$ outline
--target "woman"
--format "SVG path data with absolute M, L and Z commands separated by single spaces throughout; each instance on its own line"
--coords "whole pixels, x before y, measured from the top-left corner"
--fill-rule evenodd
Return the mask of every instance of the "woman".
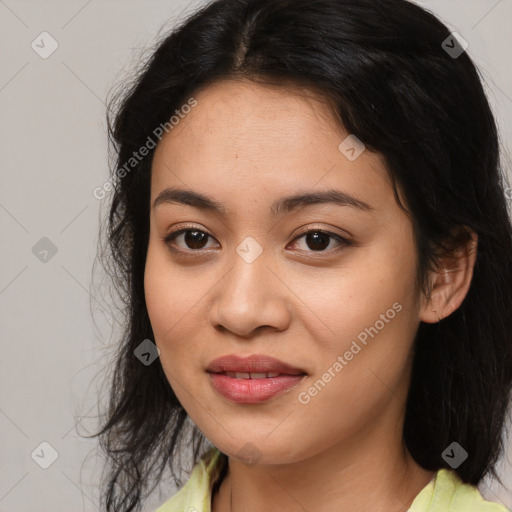
M 174 472 L 180 447 L 192 441 L 194 470 L 185 486 L 157 510 L 230 512 L 262 510 L 503 512 L 504 506 L 483 500 L 476 486 L 488 472 L 493 475 L 502 447 L 501 435 L 511 387 L 512 232 L 503 188 L 496 126 L 476 70 L 461 41 L 432 14 L 405 0 L 217 0 L 200 9 L 160 43 L 147 65 L 115 106 L 110 130 L 117 152 L 107 236 L 106 262 L 126 302 L 129 320 L 117 356 L 108 416 L 98 435 L 111 463 L 103 497 L 106 511 L 138 510 L 167 467 Z

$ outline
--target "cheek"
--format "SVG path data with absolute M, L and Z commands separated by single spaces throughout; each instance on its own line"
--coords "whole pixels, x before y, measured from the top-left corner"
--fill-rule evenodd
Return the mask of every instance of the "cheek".
M 172 303 L 175 294 L 168 292 L 170 291 L 167 280 L 168 278 L 166 266 L 156 250 L 153 249 L 153 245 L 150 241 L 147 257 L 144 276 L 144 285 L 145 299 L 149 317 L 156 338 L 161 338 L 162 333 L 172 325 L 172 318 L 168 311 L 176 311 L 171 309 L 175 304 Z
M 187 291 L 190 295 L 190 288 L 180 281 L 179 274 L 173 273 L 170 265 L 163 251 L 155 247 L 154 243 L 150 242 L 147 257 L 144 276 L 144 288 L 146 305 L 156 344 L 160 350 L 160 358 L 165 370 L 170 361 L 175 361 L 177 355 L 179 358 L 179 345 L 173 340 L 182 340 L 183 338 L 180 333 L 186 325 L 187 319 L 187 311 L 191 308 L 188 306 Z M 175 352 L 170 358 L 170 352 Z
M 180 392 L 179 382 L 186 382 L 195 371 L 202 370 L 200 357 L 202 337 L 197 333 L 205 323 L 205 315 L 201 300 L 205 300 L 205 296 L 213 284 L 209 282 L 206 274 L 202 275 L 192 269 L 181 269 L 171 263 L 166 249 L 155 246 L 158 242 L 149 242 L 144 278 L 144 285 L 146 305 L 156 344 L 160 351 L 160 361 L 168 379 L 179 398 Z
M 175 282 L 171 282 L 165 265 L 149 250 L 145 269 L 144 282 L 146 304 L 152 329 L 155 337 L 154 341 L 160 351 L 160 362 L 167 379 L 176 396 L 181 404 L 186 397 L 182 396 L 182 390 L 180 383 L 184 381 L 185 364 L 187 357 L 186 347 L 184 343 L 180 344 L 173 341 L 183 339 L 179 331 L 183 326 L 182 322 L 186 312 L 182 303 L 179 299 L 180 294 L 176 293 L 177 287 Z M 190 351 L 187 358 L 190 365 Z
M 402 330 L 409 324 L 403 321 L 404 317 L 414 316 L 414 293 L 415 263 L 413 258 L 399 256 L 391 245 L 376 244 L 372 247 L 360 249 L 351 256 L 346 258 L 343 265 L 331 271 L 324 268 L 314 272 L 289 274 L 288 278 L 293 284 L 294 294 L 301 299 L 296 305 L 302 312 L 300 321 L 305 323 L 312 337 L 325 349 L 343 350 L 361 331 L 372 326 L 384 315 L 387 321 L 385 331 L 389 331 L 391 327 Z M 398 306 L 393 309 L 395 303 L 399 303 L 401 311 L 397 313 Z
M 414 295 L 415 261 L 404 247 L 405 258 L 390 245 L 377 245 L 371 250 L 361 251 L 357 258 L 344 268 L 329 276 L 321 273 L 306 280 L 302 277 L 296 279 L 300 286 L 294 290 L 308 306 L 300 320 L 308 330 L 310 338 L 315 340 L 317 359 L 315 380 L 322 399 L 312 399 L 317 415 L 323 415 L 321 403 L 330 403 L 334 410 L 339 410 L 336 404 L 344 404 L 341 410 L 363 415 L 386 402 L 389 389 L 398 389 L 401 381 L 405 378 L 412 344 L 418 324 L 418 313 Z
M 165 343 L 167 339 L 172 339 L 175 330 L 180 329 L 187 323 L 189 312 L 202 294 L 197 288 L 201 281 L 196 278 L 192 283 L 186 274 L 170 262 L 166 248 L 157 247 L 158 242 L 150 241 L 146 262 L 144 277 L 144 286 L 146 305 L 155 336 Z

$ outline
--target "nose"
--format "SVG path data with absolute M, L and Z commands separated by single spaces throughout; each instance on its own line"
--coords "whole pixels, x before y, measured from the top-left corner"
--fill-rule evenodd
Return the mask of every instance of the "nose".
M 270 267 L 276 267 L 262 254 L 256 260 L 249 263 L 237 254 L 234 255 L 232 267 L 214 289 L 214 299 L 209 314 L 209 323 L 216 329 L 230 332 L 239 337 L 253 337 L 257 330 L 262 330 L 266 328 L 277 331 L 283 331 L 290 325 L 291 317 L 290 290 L 285 284 L 277 271 Z

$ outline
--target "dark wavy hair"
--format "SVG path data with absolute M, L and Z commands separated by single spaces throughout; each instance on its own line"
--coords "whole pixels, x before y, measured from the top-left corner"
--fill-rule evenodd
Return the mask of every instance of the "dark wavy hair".
M 494 468 L 503 449 L 502 436 L 512 383 L 512 229 L 508 214 L 497 127 L 482 85 L 483 78 L 466 52 L 456 57 L 445 45 L 451 31 L 431 13 L 406 0 L 216 0 L 196 10 L 160 40 L 129 85 L 124 84 L 109 102 L 109 138 L 116 160 L 111 172 L 112 196 L 100 239 L 100 259 L 123 303 L 126 322 L 111 369 L 109 404 L 97 436 L 108 462 L 101 501 L 107 511 L 139 511 L 144 498 L 158 485 L 166 468 L 174 474 L 177 456 L 183 444 L 192 442 L 195 465 L 207 440 L 195 425 L 185 437 L 187 414 L 167 381 L 159 360 L 146 367 L 133 354 L 142 340 L 154 338 L 145 302 L 143 278 L 148 244 L 152 150 L 126 173 L 118 172 L 176 110 L 201 89 L 221 79 L 247 79 L 277 87 L 302 86 L 327 99 L 340 125 L 363 141 L 368 150 L 381 153 L 390 171 L 397 201 L 410 215 L 414 230 L 418 261 L 417 287 L 430 296 L 428 272 L 436 268 L 439 257 L 469 240 L 469 228 L 478 234 L 478 251 L 471 286 L 460 308 L 434 325 L 421 322 L 415 339 L 412 377 L 405 412 L 403 440 L 416 462 L 427 470 L 451 469 L 441 454 L 455 440 L 470 454 L 455 471 L 464 482 L 477 485 L 488 472 L 500 480 Z M 405 196 L 406 207 L 399 201 L 397 183 Z

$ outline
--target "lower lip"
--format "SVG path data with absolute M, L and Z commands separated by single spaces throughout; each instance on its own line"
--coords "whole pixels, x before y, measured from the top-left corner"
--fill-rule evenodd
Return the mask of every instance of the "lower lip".
M 209 373 L 211 383 L 216 390 L 222 395 L 233 402 L 240 403 L 259 403 L 269 399 L 295 386 L 302 380 L 305 375 L 284 375 L 261 379 L 239 379 L 222 374 Z

